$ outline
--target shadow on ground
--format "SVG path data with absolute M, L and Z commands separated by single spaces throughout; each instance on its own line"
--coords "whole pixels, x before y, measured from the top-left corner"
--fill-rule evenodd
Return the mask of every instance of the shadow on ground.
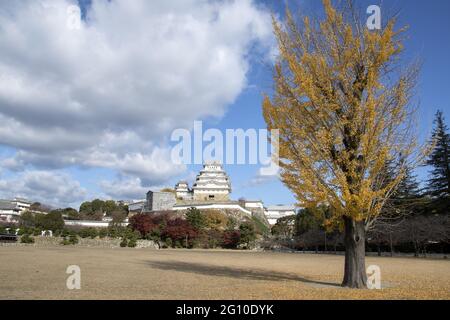
M 342 288 L 339 284 L 329 282 L 317 281 L 304 278 L 294 274 L 284 273 L 262 270 L 253 270 L 205 264 L 184 262 L 180 261 L 151 261 L 146 263 L 153 268 L 164 270 L 168 270 L 191 273 L 195 274 L 208 275 L 222 277 L 241 278 L 239 279 L 254 280 L 277 281 L 283 280 L 298 281 L 315 286 L 335 287 Z

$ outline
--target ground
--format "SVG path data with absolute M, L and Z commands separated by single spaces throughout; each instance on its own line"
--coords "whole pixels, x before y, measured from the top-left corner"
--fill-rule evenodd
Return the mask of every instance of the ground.
M 0 299 L 221 299 L 225 300 L 232 299 L 450 299 L 450 261 L 442 259 L 438 260 L 409 258 L 367 257 L 367 266 L 374 264 L 380 267 L 384 290 L 353 290 L 339 287 L 343 270 L 343 256 L 294 253 L 188 250 L 159 250 L 120 248 L 115 249 L 68 247 L 43 248 L 27 246 L 25 247 L 0 247 Z M 70 265 L 78 265 L 81 269 L 81 290 L 68 290 L 66 286 L 66 268 Z

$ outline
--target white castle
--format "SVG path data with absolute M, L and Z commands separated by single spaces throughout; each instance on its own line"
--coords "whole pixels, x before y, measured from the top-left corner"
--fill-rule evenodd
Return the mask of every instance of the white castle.
M 228 201 L 231 190 L 231 185 L 229 177 L 223 169 L 222 165 L 216 162 L 214 162 L 205 164 L 197 176 L 192 188 L 190 190 L 188 183 L 185 181 L 181 181 L 175 185 L 176 197 L 181 200 L 208 201 Z
M 266 223 L 272 225 L 280 218 L 288 215 L 292 215 L 296 213 L 294 206 L 287 206 L 281 205 L 266 207 L 261 200 L 250 200 L 242 198 L 236 201 L 230 200 L 231 188 L 230 178 L 224 170 L 222 164 L 215 162 L 211 162 L 203 165 L 203 169 L 198 173 L 191 189 L 187 181 L 180 181 L 175 186 L 175 193 L 167 192 L 149 191 L 145 200 L 130 204 L 128 209 L 132 212 L 152 212 L 169 210 L 178 211 L 185 211 L 193 207 L 202 210 L 227 210 L 242 214 L 249 217 L 256 216 Z

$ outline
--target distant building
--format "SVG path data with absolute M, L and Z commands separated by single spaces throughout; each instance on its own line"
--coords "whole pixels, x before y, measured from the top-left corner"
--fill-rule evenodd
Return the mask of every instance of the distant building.
M 211 200 L 218 201 L 229 200 L 229 196 L 231 192 L 231 185 L 229 177 L 223 169 L 221 164 L 214 162 L 209 164 L 205 164 L 204 167 L 197 176 L 196 181 L 192 187 L 194 200 L 199 201 L 206 201 Z
M 140 200 L 142 201 L 138 201 L 128 204 L 128 208 L 129 212 L 134 213 L 138 213 L 143 212 L 146 206 L 147 201 L 145 200 Z
M 193 196 L 192 192 L 189 188 L 188 182 L 184 181 L 179 181 L 175 186 L 175 188 L 176 198 L 182 200 L 192 200 Z
M 15 204 L 10 201 L 0 200 L 0 222 L 9 222 L 7 223 L 18 221 L 19 218 L 21 213 L 20 209 Z
M 278 219 L 288 216 L 296 214 L 295 207 L 290 205 L 275 205 L 273 206 L 268 206 L 266 210 L 266 214 L 267 220 L 268 220 L 270 225 L 275 225 Z
M 148 211 L 159 211 L 172 210 L 173 206 L 177 203 L 176 202 L 175 194 L 171 192 L 156 192 L 150 191 L 147 193 L 147 197 L 145 210 Z
M 127 206 L 133 203 L 135 201 L 129 200 L 117 200 L 119 201 L 115 201 L 116 205 L 121 206 Z
M 14 198 L 14 200 L 11 200 L 11 203 L 15 205 L 20 210 L 21 214 L 23 211 L 30 210 L 30 206 L 34 203 L 22 198 Z
M 30 210 L 32 202 L 22 198 L 15 198 L 12 200 L 0 200 L 0 222 L 17 222 L 19 219 L 21 214 L 26 211 Z
M 191 191 L 187 182 L 185 181 L 180 181 L 175 187 L 177 198 L 183 200 L 206 201 L 228 201 L 231 190 L 231 186 L 229 177 L 223 169 L 221 164 L 215 162 L 205 164 L 203 168 L 197 176 Z
M 257 217 L 264 222 L 268 224 L 268 221 L 266 217 L 265 210 L 266 210 L 262 201 L 260 200 L 248 200 L 244 198 L 240 198 L 239 201 L 240 205 L 247 210 L 251 211 L 252 215 Z
M 248 200 L 243 198 L 236 201 L 230 200 L 230 195 L 232 190 L 230 179 L 220 163 L 215 162 L 205 163 L 197 176 L 191 189 L 187 181 L 179 181 L 175 186 L 175 198 L 168 193 L 148 192 L 147 199 L 146 211 L 156 211 L 173 210 L 177 211 L 186 210 L 192 207 L 205 210 L 209 209 L 226 210 L 232 210 L 244 214 L 257 217 L 266 224 L 274 225 L 279 218 L 295 214 L 295 206 L 283 205 L 273 206 L 266 208 L 262 200 Z M 140 209 L 139 204 L 136 204 L 136 209 Z

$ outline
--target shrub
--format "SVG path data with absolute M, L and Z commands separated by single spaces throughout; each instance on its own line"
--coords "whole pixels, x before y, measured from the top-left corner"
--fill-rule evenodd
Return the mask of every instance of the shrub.
M 93 228 L 92 227 L 89 231 L 89 236 L 91 239 L 95 239 L 98 235 L 98 233 L 97 229 Z
M 29 236 L 28 234 L 24 234 L 21 238 L 21 243 L 27 243 L 25 244 L 33 243 L 35 242 L 34 238 Z
M 130 218 L 130 225 L 133 230 L 137 230 L 140 233 L 141 237 L 145 238 L 150 232 L 158 227 L 158 225 L 154 222 L 152 217 L 150 215 L 146 214 L 137 214 Z
M 107 230 L 108 236 L 112 238 L 120 238 L 124 236 L 128 231 L 129 229 L 125 227 L 121 226 L 114 225 L 110 225 Z
M 74 245 L 78 243 L 79 242 L 78 238 L 76 234 L 73 234 L 69 235 L 69 242 Z
M 61 242 L 62 245 L 74 245 L 78 243 L 79 242 L 78 237 L 76 234 L 72 233 L 67 236 L 67 235 L 64 236 L 62 241 Z
M 220 230 L 224 230 L 227 226 L 228 223 L 228 219 L 226 215 L 221 212 L 217 210 L 207 210 L 203 213 L 206 224 L 206 227 L 210 229 Z
M 192 244 L 194 246 L 199 246 L 206 249 L 211 248 L 215 248 L 222 245 L 223 235 L 221 231 L 213 229 L 206 231 L 200 235 L 199 240 Z
M 132 248 L 136 247 L 137 243 L 137 240 L 135 239 L 130 239 L 128 243 L 128 247 L 132 247 Z
M 138 236 L 139 238 L 139 232 L 137 231 L 133 231 L 132 229 L 128 228 L 126 228 L 123 235 L 122 240 L 120 244 L 121 247 L 136 247 Z
M 120 243 L 120 247 L 127 247 L 128 243 L 128 240 L 124 237 Z
M 241 224 L 239 228 L 240 232 L 240 244 L 244 244 L 245 246 L 249 247 L 252 242 L 256 239 L 256 232 L 254 224 L 250 222 L 245 222 Z
M 171 238 L 167 238 L 166 240 L 165 238 L 165 245 L 170 248 L 171 247 L 173 246 L 173 242 Z
M 88 238 L 95 239 L 95 237 L 97 237 L 99 233 L 96 228 L 83 228 L 77 233 L 83 238 Z
M 29 211 L 25 211 L 20 215 L 19 222 L 19 226 L 23 228 L 29 228 L 34 227 L 36 223 L 34 214 L 33 213 Z
M 252 220 L 254 224 L 255 228 L 255 231 L 259 234 L 263 235 L 267 235 L 270 234 L 270 229 L 261 219 L 256 216 L 252 216 Z
M 108 234 L 108 230 L 104 228 L 103 228 L 99 230 L 98 234 L 101 239 L 105 238 Z
M 21 236 L 23 235 L 32 233 L 31 230 L 32 230 L 31 228 L 23 227 L 21 228 L 19 228 L 18 235 Z M 6 230 L 5 231 L 6 233 Z
M 227 225 L 226 226 L 227 230 L 235 230 L 237 226 L 237 220 L 233 217 L 229 216 L 231 217 L 228 217 L 227 221 Z
M 70 234 L 68 229 L 64 229 L 60 232 L 57 231 L 57 234 L 58 232 L 60 236 L 64 238 L 69 236 L 69 234 Z
M 189 210 L 188 208 L 186 215 L 186 219 L 190 225 L 191 226 L 196 230 L 201 230 L 205 228 L 206 226 L 206 220 L 204 216 L 201 212 L 201 211 L 196 208 L 190 208 Z
M 162 233 L 162 236 L 164 239 L 171 238 L 172 241 L 186 242 L 186 238 L 188 241 L 189 244 L 198 237 L 198 231 L 192 227 L 188 221 L 179 218 L 172 220 L 168 221 L 166 226 Z
M 223 235 L 222 246 L 225 248 L 232 249 L 236 249 L 240 242 L 240 231 L 236 230 L 228 230 L 223 233 Z
M 89 236 L 89 228 L 82 228 L 78 233 L 80 237 L 84 239 L 84 238 L 88 238 Z
M 57 210 L 53 210 L 47 214 L 35 214 L 34 219 L 35 217 L 35 226 L 40 228 L 42 230 L 50 230 L 54 231 L 63 229 L 64 227 L 64 220 L 63 220 L 61 212 Z
M 33 229 L 33 234 L 34 236 L 38 236 L 42 234 L 41 233 L 42 229 L 36 227 L 36 228 Z

